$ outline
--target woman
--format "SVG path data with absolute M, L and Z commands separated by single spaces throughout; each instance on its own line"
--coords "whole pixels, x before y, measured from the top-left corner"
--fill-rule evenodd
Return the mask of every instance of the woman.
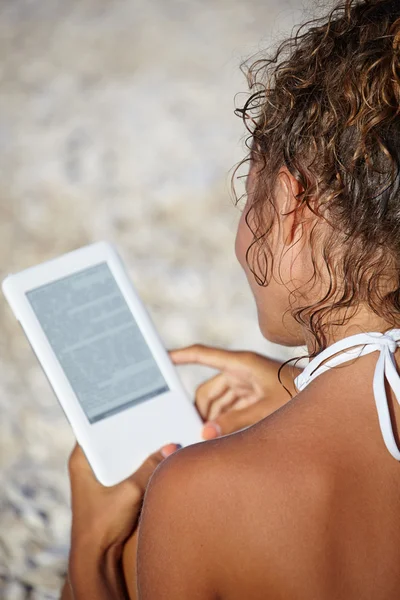
M 175 362 L 200 362 L 218 367 L 222 373 L 199 389 L 197 403 L 205 419 L 228 419 L 248 401 L 252 415 L 237 420 L 238 428 L 262 418 L 253 426 L 222 438 L 214 425 L 214 439 L 175 452 L 174 444 L 165 448 L 165 454 L 172 454 L 146 482 L 163 455 L 156 453 L 130 479 L 110 489 L 98 485 L 78 447 L 70 459 L 73 521 L 69 573 L 71 586 L 64 589 L 64 597 L 106 599 L 126 598 L 211 600 L 276 599 L 398 599 L 400 592 L 400 459 L 398 427 L 400 416 L 400 380 L 398 375 L 400 328 L 400 1 L 389 0 L 348 0 L 280 46 L 274 58 L 256 61 L 249 71 L 249 85 L 256 90 L 241 112 L 254 123 L 246 204 L 237 231 L 236 252 L 255 297 L 261 331 L 268 340 L 291 346 L 307 344 L 311 362 L 301 374 L 286 372 L 284 386 L 295 396 L 288 402 L 281 392 L 272 398 L 271 376 L 278 373 L 276 363 L 257 356 L 196 347 L 171 353 Z M 147 486 L 139 530 L 137 524 L 142 498 Z

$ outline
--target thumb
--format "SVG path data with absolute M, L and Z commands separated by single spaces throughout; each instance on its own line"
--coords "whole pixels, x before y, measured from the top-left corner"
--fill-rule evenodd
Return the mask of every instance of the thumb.
M 274 411 L 271 406 L 265 400 L 261 400 L 245 408 L 238 410 L 229 410 L 218 416 L 215 420 L 205 423 L 202 432 L 203 438 L 207 440 L 215 438 L 235 432 L 252 425 L 263 419 Z

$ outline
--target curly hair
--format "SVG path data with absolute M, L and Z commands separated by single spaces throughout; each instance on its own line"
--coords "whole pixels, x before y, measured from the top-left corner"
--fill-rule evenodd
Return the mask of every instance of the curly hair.
M 298 27 L 294 36 L 281 42 L 273 56 L 256 60 L 246 71 L 246 61 L 239 67 L 246 77 L 251 92 L 243 107 L 234 110 L 251 134 L 245 140 L 250 152 L 235 168 L 231 184 L 237 202 L 233 179 L 238 168 L 250 159 L 259 167 L 246 222 L 253 234 L 253 241 L 246 254 L 246 260 L 259 286 L 269 285 L 274 259 L 268 237 L 277 211 L 274 192 L 280 168 L 285 167 L 300 184 L 302 191 L 297 197 L 297 211 L 306 205 L 319 218 L 309 234 L 314 272 L 312 279 L 290 294 L 290 314 L 311 333 L 314 346 L 308 357 L 312 358 L 327 347 L 327 332 L 332 325 L 344 325 L 364 303 L 394 326 L 400 322 L 400 200 L 399 181 L 400 159 L 400 0 L 346 0 L 333 8 L 327 16 L 313 19 Z M 323 274 L 328 275 L 329 287 L 322 297 L 312 305 L 293 307 L 293 301 L 298 293 L 304 299 L 304 286 L 314 286 Z

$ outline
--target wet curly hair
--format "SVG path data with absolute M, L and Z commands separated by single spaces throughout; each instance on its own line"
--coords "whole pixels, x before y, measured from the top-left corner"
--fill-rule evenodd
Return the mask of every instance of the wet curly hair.
M 260 58 L 247 67 L 248 58 L 240 67 L 247 79 L 250 92 L 243 108 L 234 109 L 251 134 L 245 140 L 250 152 L 237 166 L 232 177 L 232 190 L 238 203 L 233 180 L 238 167 L 251 160 L 257 167 L 257 176 L 246 221 L 253 234 L 253 241 L 246 254 L 247 263 L 259 285 L 267 286 L 272 274 L 273 256 L 269 243 L 269 236 L 277 210 L 274 191 L 280 169 L 284 166 L 301 185 L 296 211 L 305 205 L 318 217 L 310 238 L 314 275 L 305 286 L 314 286 L 321 276 L 320 261 L 330 282 L 329 288 L 315 304 L 289 308 L 293 318 L 310 332 L 315 346 L 307 356 L 311 359 L 327 347 L 327 332 L 331 325 L 345 324 L 363 303 L 395 326 L 400 323 L 400 199 L 399 180 L 400 158 L 400 0 L 347 0 L 335 6 L 327 16 L 312 19 L 297 28 L 295 35 L 281 42 L 272 57 Z M 291 300 L 298 294 L 303 297 L 304 287 L 291 293 Z M 323 239 L 320 226 L 323 222 Z

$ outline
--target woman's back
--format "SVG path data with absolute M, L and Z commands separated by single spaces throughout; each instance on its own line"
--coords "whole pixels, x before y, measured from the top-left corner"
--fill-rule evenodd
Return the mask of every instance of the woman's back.
M 245 598 L 336 599 L 399 598 L 400 583 L 400 466 L 386 450 L 380 432 L 372 390 L 372 382 L 377 356 L 375 352 L 320 377 L 286 406 L 271 417 L 238 435 L 227 437 L 197 451 L 204 452 L 204 469 L 215 470 L 215 486 L 206 493 L 221 510 L 224 518 L 216 510 L 213 541 L 213 553 L 226 568 L 221 570 L 221 598 L 232 600 Z

